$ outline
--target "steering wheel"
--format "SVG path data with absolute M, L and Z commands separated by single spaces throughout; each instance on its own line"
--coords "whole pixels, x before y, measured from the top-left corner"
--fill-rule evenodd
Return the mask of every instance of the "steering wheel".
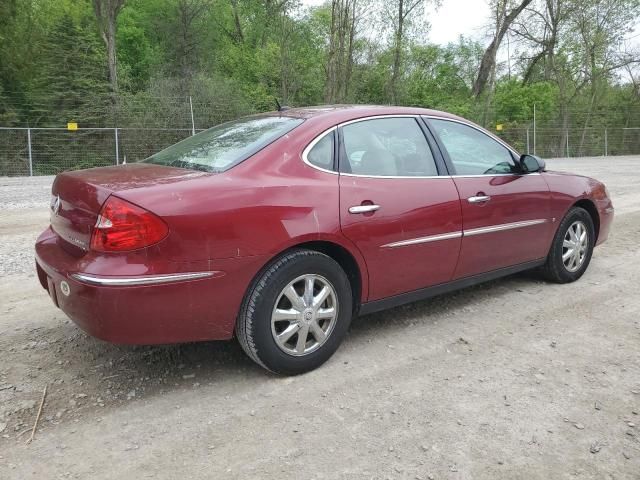
M 500 174 L 513 173 L 512 170 L 512 165 L 507 162 L 502 162 L 493 166 L 486 170 L 483 174 Z

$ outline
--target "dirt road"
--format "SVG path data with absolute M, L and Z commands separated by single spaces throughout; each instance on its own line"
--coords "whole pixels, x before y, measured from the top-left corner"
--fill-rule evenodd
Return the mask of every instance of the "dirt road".
M 31 250 L 36 234 L 46 226 L 50 179 L 0 179 L 0 479 L 100 478 L 202 478 L 489 479 L 640 479 L 640 208 L 640 157 L 549 161 L 549 167 L 592 175 L 606 182 L 613 197 L 617 216 L 609 242 L 597 249 L 588 273 L 578 283 L 562 286 L 545 283 L 530 275 L 519 275 L 424 302 L 355 320 L 345 344 L 325 366 L 305 376 L 283 379 L 266 373 L 246 358 L 236 344 L 219 342 L 161 347 L 116 347 L 85 336 L 54 306 L 33 275 Z M 49 391 L 35 441 L 25 446 L 46 384 Z

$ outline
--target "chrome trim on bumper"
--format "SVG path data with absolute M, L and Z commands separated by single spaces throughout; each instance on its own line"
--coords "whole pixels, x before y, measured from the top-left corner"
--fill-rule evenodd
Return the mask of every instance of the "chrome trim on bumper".
M 104 286 L 130 286 L 151 285 L 200 279 L 211 277 L 222 272 L 210 271 L 212 272 L 199 272 L 143 276 L 131 277 L 103 277 L 77 273 L 71 274 L 73 279 L 86 284 Z
M 432 242 L 445 240 L 459 238 L 463 235 L 461 231 L 457 231 L 459 232 L 454 232 L 443 234 L 429 236 L 406 240 L 387 244 L 381 246 L 381 248 L 394 248 L 413 245 Z
M 464 236 L 471 236 L 502 231 L 533 226 L 549 222 L 546 218 L 526 221 L 510 223 L 478 228 L 468 230 L 464 230 Z

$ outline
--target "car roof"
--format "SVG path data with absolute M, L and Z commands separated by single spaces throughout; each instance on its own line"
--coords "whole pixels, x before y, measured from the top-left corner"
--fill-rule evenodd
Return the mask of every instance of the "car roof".
M 365 117 L 381 115 L 424 115 L 461 120 L 464 120 L 452 114 L 440 111 L 417 107 L 393 106 L 363 105 L 325 105 L 323 106 L 316 106 L 292 108 L 277 112 L 269 112 L 268 114 L 287 116 L 297 118 L 318 120 L 322 123 L 329 120 L 333 123 L 340 123 Z

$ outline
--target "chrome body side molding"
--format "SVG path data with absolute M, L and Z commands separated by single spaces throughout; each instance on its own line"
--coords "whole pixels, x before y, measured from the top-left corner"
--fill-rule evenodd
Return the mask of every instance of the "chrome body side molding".
M 395 248 L 419 244 L 446 240 L 469 236 L 473 236 L 527 227 L 547 223 L 548 219 L 537 219 L 533 220 L 496 225 L 448 233 L 410 239 L 382 245 L 381 248 Z
M 549 221 L 546 219 L 534 219 L 536 220 L 523 221 L 484 227 L 464 230 L 464 236 L 471 236 L 484 234 L 508 230 L 527 227 L 545 223 Z
M 461 230 L 457 232 L 453 232 L 442 234 L 423 237 L 401 241 L 382 245 L 382 248 L 394 248 L 425 243 L 427 243 L 451 239 L 460 238 L 463 234 Z

